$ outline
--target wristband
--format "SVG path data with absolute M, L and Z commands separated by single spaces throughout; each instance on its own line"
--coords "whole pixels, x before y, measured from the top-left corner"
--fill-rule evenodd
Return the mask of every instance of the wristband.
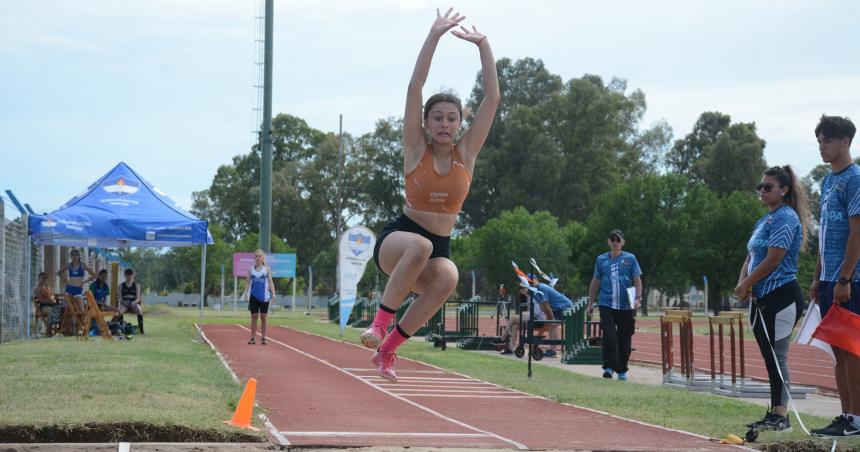
M 483 36 L 476 44 L 477 46 L 481 46 L 480 45 L 486 38 L 486 36 Z

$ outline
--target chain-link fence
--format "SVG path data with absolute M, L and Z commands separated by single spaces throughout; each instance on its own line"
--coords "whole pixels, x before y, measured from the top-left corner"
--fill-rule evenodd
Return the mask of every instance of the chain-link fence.
M 40 250 L 29 243 L 27 232 L 26 215 L 17 215 L 4 197 L 0 197 L 0 220 L 3 226 L 0 230 L 0 277 L 2 277 L 2 290 L 0 290 L 0 343 L 15 339 L 28 337 L 33 324 L 33 305 L 31 301 L 31 285 L 35 283 L 37 263 L 40 256 Z

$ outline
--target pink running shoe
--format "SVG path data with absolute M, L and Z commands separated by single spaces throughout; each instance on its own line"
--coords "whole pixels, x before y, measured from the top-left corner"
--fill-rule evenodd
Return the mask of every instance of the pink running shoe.
M 361 334 L 360 339 L 364 347 L 376 350 L 379 348 L 386 335 L 385 329 L 377 325 L 373 324 Z
M 379 367 L 379 376 L 392 383 L 398 383 L 398 377 L 394 371 L 393 366 L 396 360 L 396 354 L 392 352 L 376 351 L 371 358 L 372 363 Z

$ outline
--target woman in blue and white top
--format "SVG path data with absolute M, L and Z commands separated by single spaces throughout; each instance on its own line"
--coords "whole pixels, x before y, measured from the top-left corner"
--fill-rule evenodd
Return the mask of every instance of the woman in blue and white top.
M 785 431 L 791 428 L 786 409 L 790 379 L 787 362 L 789 345 L 792 332 L 802 313 L 804 295 L 796 279 L 798 253 L 806 248 L 809 226 L 809 209 L 804 190 L 791 167 L 787 165 L 772 167 L 765 171 L 760 184 L 756 187 L 761 201 L 770 210 L 756 224 L 747 246 L 749 252 L 742 267 L 735 295 L 741 301 L 751 295 L 755 298 L 750 302 L 750 321 L 768 372 L 771 394 L 771 409 L 763 419 L 747 425 L 765 430 Z
M 249 300 L 249 309 L 251 313 L 251 337 L 247 344 L 256 344 L 255 340 L 257 328 L 257 320 L 259 315 L 261 325 L 260 329 L 261 333 L 261 344 L 266 345 L 267 314 L 269 307 L 269 301 L 275 297 L 275 292 L 270 268 L 266 265 L 264 252 L 258 249 L 254 253 L 255 264 L 250 270 L 247 278 L 245 294 L 250 293 Z

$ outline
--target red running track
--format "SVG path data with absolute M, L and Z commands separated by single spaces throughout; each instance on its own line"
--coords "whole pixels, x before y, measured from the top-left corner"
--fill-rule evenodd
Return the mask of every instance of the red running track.
M 834 365 L 830 357 L 820 350 L 810 346 L 792 343 L 789 349 L 789 367 L 792 382 L 799 385 L 814 386 L 836 392 L 836 384 L 834 374 Z M 633 337 L 633 348 L 636 350 L 631 353 L 631 360 L 661 365 L 661 346 L 659 333 L 637 330 Z M 755 340 L 746 338 L 752 333 L 745 332 L 744 347 L 746 376 L 767 381 L 767 373 L 761 353 Z M 694 367 L 700 371 L 710 373 L 710 339 L 708 335 L 696 335 L 693 340 Z M 730 344 L 727 330 L 724 334 L 724 347 L 725 373 L 730 374 Z M 673 339 L 674 347 L 674 366 L 680 372 L 680 355 L 678 350 L 679 338 L 676 331 Z M 719 374 L 719 359 L 717 354 L 715 364 Z M 718 337 L 715 337 L 715 347 L 718 353 Z M 736 359 L 739 367 L 739 350 Z M 738 376 L 740 371 L 738 366 Z
M 473 448 L 647 450 L 712 450 L 726 447 L 700 436 L 653 426 L 529 395 L 418 362 L 402 359 L 396 364 L 401 383 L 391 384 L 379 378 L 369 360 L 371 352 L 356 345 L 281 327 L 269 328 L 270 345 L 247 345 L 248 329 L 238 325 L 204 325 L 202 330 L 210 344 L 223 355 L 226 363 L 242 381 L 254 376 L 258 381 L 257 402 L 266 409 L 273 427 L 292 445 L 305 447 L 418 446 Z

